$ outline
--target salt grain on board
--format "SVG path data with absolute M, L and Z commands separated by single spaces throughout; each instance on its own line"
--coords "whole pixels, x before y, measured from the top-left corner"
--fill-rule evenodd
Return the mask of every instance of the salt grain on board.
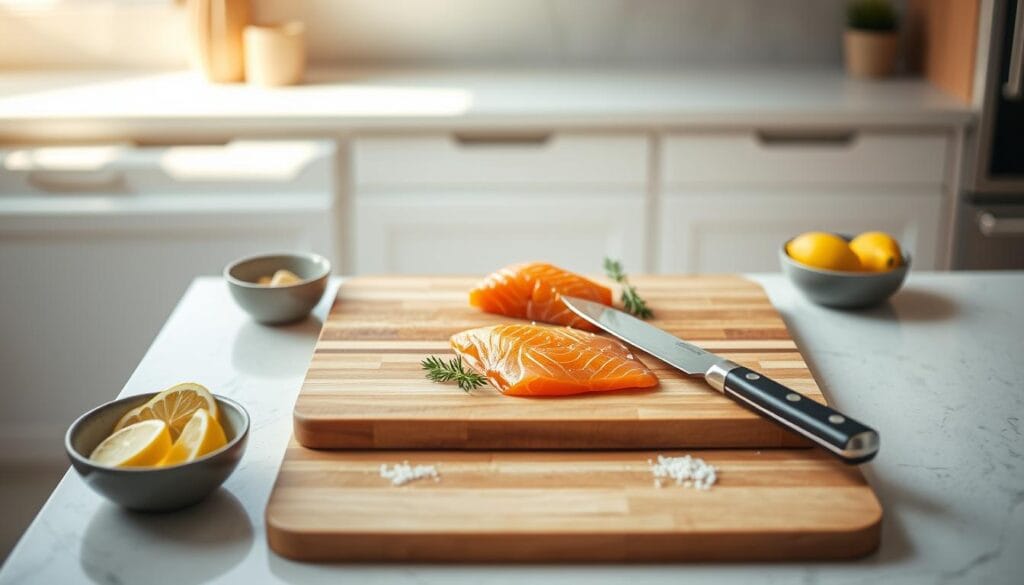
M 419 479 L 428 478 L 432 478 L 435 482 L 441 480 L 435 466 L 431 465 L 417 465 L 413 467 L 406 460 L 405 462 L 394 465 L 389 468 L 387 464 L 381 464 L 380 469 L 380 477 L 389 480 L 393 486 L 400 486 Z
M 663 482 L 667 480 L 674 480 L 675 484 L 685 487 L 691 487 L 701 490 L 708 490 L 715 484 L 717 471 L 713 465 L 707 464 L 702 458 L 694 458 L 689 455 L 678 457 L 667 457 L 659 455 L 656 462 L 648 459 L 654 479 L 654 485 L 659 488 L 663 487 Z

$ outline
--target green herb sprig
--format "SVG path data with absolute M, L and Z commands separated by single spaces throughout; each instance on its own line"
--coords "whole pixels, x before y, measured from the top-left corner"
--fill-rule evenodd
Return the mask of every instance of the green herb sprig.
M 847 7 L 847 24 L 849 28 L 856 30 L 882 32 L 895 31 L 898 27 L 899 18 L 893 4 L 888 0 L 852 0 Z
M 487 384 L 487 377 L 466 369 L 460 355 L 448 361 L 435 356 L 430 356 L 421 361 L 421 366 L 426 372 L 426 379 L 439 383 L 456 382 L 459 388 L 467 392 Z
M 652 317 L 653 313 L 647 305 L 645 300 L 640 297 L 634 286 L 630 285 L 621 265 L 620 261 L 606 257 L 604 260 L 604 269 L 608 277 L 622 285 L 622 298 L 623 304 L 628 312 L 642 319 L 646 319 Z

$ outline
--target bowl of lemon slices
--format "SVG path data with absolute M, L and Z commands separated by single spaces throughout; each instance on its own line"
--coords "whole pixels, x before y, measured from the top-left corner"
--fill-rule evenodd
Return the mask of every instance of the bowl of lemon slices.
M 800 291 L 811 301 L 825 306 L 848 309 L 868 307 L 882 303 L 901 287 L 909 271 L 911 260 L 910 255 L 903 251 L 898 241 L 889 234 L 872 230 L 853 237 L 826 232 L 806 232 L 786 241 L 780 249 L 780 260 L 783 271 Z
M 198 383 L 182 383 L 160 392 L 127 397 L 104 404 L 82 415 L 68 429 L 65 439 L 65 449 L 73 466 L 91 488 L 108 499 L 129 509 L 147 511 L 169 511 L 197 503 L 218 488 L 234 470 L 244 453 L 249 433 L 250 419 L 244 408 L 233 400 L 212 394 L 208 389 Z

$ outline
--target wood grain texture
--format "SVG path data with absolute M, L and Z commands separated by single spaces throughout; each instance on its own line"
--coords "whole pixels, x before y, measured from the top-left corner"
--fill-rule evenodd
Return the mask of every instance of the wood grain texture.
M 980 0 L 912 0 L 907 7 L 907 19 L 912 43 L 920 54 L 911 56 L 912 65 L 917 65 L 933 85 L 967 104 L 972 103 L 980 7 Z
M 593 452 L 439 451 L 317 451 L 291 442 L 266 510 L 268 543 L 281 556 L 304 561 L 572 561 L 759 560 L 836 559 L 864 556 L 878 546 L 882 509 L 858 469 L 842 465 L 818 450 L 714 450 L 693 452 L 718 468 L 719 481 L 711 490 L 701 491 L 675 486 L 655 487 L 648 461 L 659 453 L 638 451 Z M 395 487 L 379 476 L 380 465 L 402 463 L 436 465 L 441 480 L 426 479 Z
M 464 329 L 513 321 L 507 317 L 486 314 L 467 306 L 467 292 L 478 279 L 459 277 L 360 277 L 345 281 L 325 323 L 294 410 L 294 433 L 300 443 L 310 448 L 381 449 L 569 449 L 735 447 L 806 447 L 807 441 L 712 390 L 701 378 L 689 378 L 642 352 L 636 354 L 660 379 L 659 387 L 647 390 L 542 398 L 508 397 L 489 386 L 466 394 L 453 385 L 436 384 L 424 379 L 419 363 L 427 355 L 451 356 L 448 337 Z M 824 399 L 787 329 L 759 284 L 734 276 L 651 276 L 632 278 L 656 314 L 651 323 L 746 366 L 762 372 L 823 403 Z

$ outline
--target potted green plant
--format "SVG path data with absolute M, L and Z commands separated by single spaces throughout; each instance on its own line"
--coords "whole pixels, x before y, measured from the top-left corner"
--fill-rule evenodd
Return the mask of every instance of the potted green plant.
M 895 68 L 898 46 L 898 19 L 895 9 L 889 0 L 853 0 L 847 7 L 847 28 L 844 38 L 844 51 L 847 72 L 852 76 L 866 78 L 879 78 L 891 75 Z

